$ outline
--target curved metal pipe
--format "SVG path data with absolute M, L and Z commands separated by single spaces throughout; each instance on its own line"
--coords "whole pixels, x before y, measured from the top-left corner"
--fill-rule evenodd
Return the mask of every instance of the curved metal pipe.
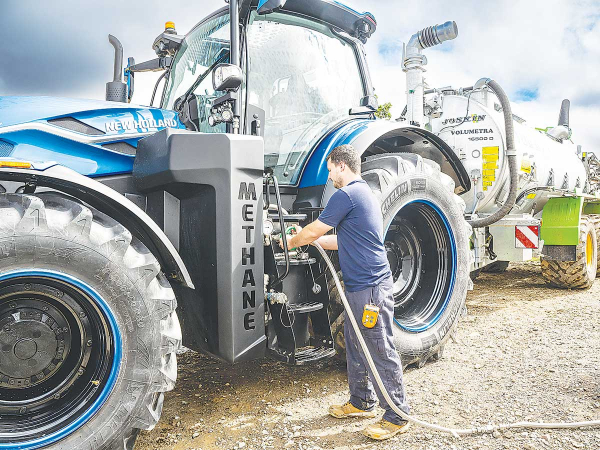
M 114 48 L 115 52 L 114 64 L 113 81 L 119 82 L 122 81 L 123 65 L 123 49 L 122 45 L 118 39 L 114 35 L 108 34 L 108 39 L 110 43 Z
M 458 35 L 458 28 L 455 21 L 449 21 L 443 24 L 427 27 L 412 35 L 403 52 L 403 59 L 402 66 L 406 74 L 407 110 L 408 112 L 407 119 L 410 125 L 421 126 L 423 119 L 423 106 L 424 88 L 423 75 L 424 67 L 427 63 L 426 57 L 422 54 L 422 50 L 442 43 L 442 42 L 456 38 Z

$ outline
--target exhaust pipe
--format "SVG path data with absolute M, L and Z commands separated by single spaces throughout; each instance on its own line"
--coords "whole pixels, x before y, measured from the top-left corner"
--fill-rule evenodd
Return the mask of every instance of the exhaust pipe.
M 123 67 L 123 48 L 119 40 L 114 36 L 109 34 L 108 38 L 110 43 L 114 47 L 115 53 L 113 75 L 113 81 L 106 83 L 106 100 L 110 101 L 127 103 L 127 84 L 122 81 Z
M 424 66 L 428 63 L 426 57 L 422 54 L 422 50 L 438 45 L 446 41 L 454 39 L 458 36 L 458 28 L 456 22 L 452 21 L 448 21 L 443 24 L 427 27 L 414 34 L 403 48 L 403 59 L 402 64 L 403 70 L 407 75 L 406 81 L 407 87 L 407 119 L 410 125 L 420 126 L 424 116 L 423 109 L 423 98 L 424 94 L 423 81 Z
M 551 137 L 560 141 L 560 142 L 571 137 L 571 130 L 569 126 L 569 122 L 570 102 L 567 98 L 562 101 L 558 122 L 558 126 L 550 129 L 547 133 Z
M 558 121 L 558 125 L 560 126 L 564 126 L 569 127 L 569 118 L 570 106 L 570 102 L 568 99 L 564 99 L 561 104 L 561 107 Z

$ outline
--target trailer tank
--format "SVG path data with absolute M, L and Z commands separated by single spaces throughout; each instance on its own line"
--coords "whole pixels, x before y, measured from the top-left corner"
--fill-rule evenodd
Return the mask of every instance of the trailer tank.
M 434 114 L 430 114 L 432 131 L 452 147 L 463 163 L 472 180 L 473 189 L 463 195 L 469 213 L 475 212 L 479 215 L 488 215 L 497 210 L 507 197 L 509 185 L 509 171 L 505 148 L 505 131 L 503 113 L 496 97 L 487 87 L 464 91 L 440 91 L 433 100 L 425 103 L 438 105 Z M 574 192 L 576 188 L 586 189 L 586 171 L 578 146 L 568 141 L 567 126 L 557 127 L 554 133 L 538 130 L 530 126 L 521 118 L 513 114 L 517 166 L 519 170 L 517 202 L 510 214 L 539 213 L 547 201 L 550 193 L 554 191 Z

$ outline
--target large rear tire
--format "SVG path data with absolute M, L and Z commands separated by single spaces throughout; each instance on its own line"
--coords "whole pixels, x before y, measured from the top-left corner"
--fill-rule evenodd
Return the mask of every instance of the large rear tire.
M 587 289 L 591 287 L 596 277 L 598 262 L 598 242 L 595 223 L 591 218 L 586 216 L 582 216 L 579 229 L 579 242 L 576 247 L 576 257 L 575 261 L 558 261 L 542 257 L 541 260 L 541 271 L 544 278 L 550 285 L 561 288 L 572 289 Z
M 0 448 L 44 449 L 132 449 L 140 429 L 153 429 L 161 414 L 164 392 L 174 388 L 177 370 L 175 353 L 181 343 L 181 331 L 175 311 L 175 297 L 155 258 L 141 242 L 115 220 L 69 197 L 54 192 L 36 195 L 0 194 Z
M 465 310 L 466 294 L 470 283 L 469 270 L 469 240 L 470 228 L 464 219 L 464 202 L 454 194 L 454 183 L 450 177 L 442 173 L 437 164 L 413 154 L 385 154 L 368 157 L 362 165 L 362 175 L 374 192 L 382 207 L 385 242 L 394 282 L 395 312 L 394 341 L 404 366 L 411 364 L 422 365 L 431 358 L 439 358 L 447 341 Z M 330 283 L 331 312 L 334 318 L 332 329 L 338 353 L 344 357 L 343 338 L 343 311 L 337 289 Z

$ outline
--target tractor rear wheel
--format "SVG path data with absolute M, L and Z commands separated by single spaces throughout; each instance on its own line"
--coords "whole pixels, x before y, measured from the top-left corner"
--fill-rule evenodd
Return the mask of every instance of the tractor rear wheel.
M 175 311 L 176 303 L 174 294 L 154 257 L 143 244 L 115 220 L 69 197 L 56 193 L 44 193 L 36 195 L 0 194 L 0 448 L 38 449 L 132 449 L 140 429 L 153 429 L 161 414 L 164 392 L 173 389 L 176 377 L 176 351 L 180 345 L 181 332 Z
M 575 261 L 558 261 L 542 257 L 541 260 L 541 271 L 544 278 L 550 285 L 562 288 L 573 289 L 587 289 L 592 285 L 596 277 L 598 262 L 598 243 L 596 228 L 593 221 L 588 216 L 582 216 L 579 229 L 579 242 L 576 247 L 576 257 Z
M 442 173 L 437 164 L 414 154 L 384 154 L 368 157 L 362 164 L 362 175 L 380 202 L 383 214 L 384 238 L 394 284 L 395 312 L 394 342 L 404 366 L 412 364 L 422 365 L 431 358 L 438 358 L 465 309 L 466 292 L 470 284 L 469 271 L 469 240 L 470 228 L 464 219 L 464 202 L 454 194 L 454 183 L 450 177 Z M 336 287 L 330 282 L 331 309 L 333 320 L 332 330 L 338 353 L 344 354 L 343 343 L 343 310 Z

